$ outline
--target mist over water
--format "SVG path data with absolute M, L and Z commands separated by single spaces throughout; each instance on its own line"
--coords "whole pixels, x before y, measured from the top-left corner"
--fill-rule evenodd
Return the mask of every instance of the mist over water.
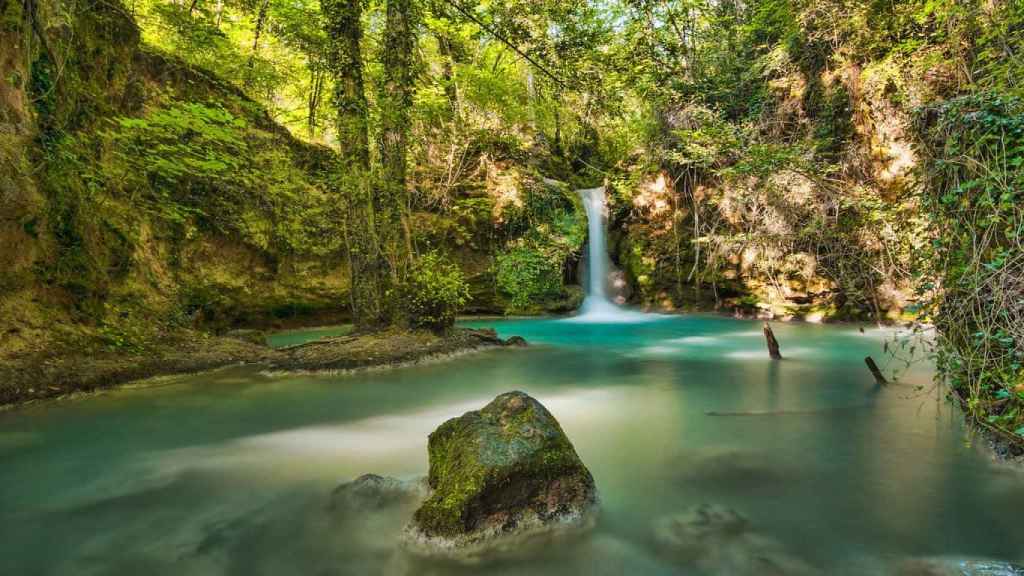
M 769 361 L 756 322 L 693 314 L 650 322 L 608 325 L 544 320 L 475 321 L 472 326 L 495 326 L 502 336 L 523 335 L 534 345 L 527 349 L 487 352 L 448 363 L 364 375 L 268 377 L 248 367 L 177 379 L 158 388 L 119 391 L 0 414 L 0 575 L 274 576 L 323 575 L 744 575 L 735 562 L 767 550 L 822 575 L 895 575 L 898 564 L 911 557 L 951 556 L 1023 561 L 1018 529 L 1024 498 L 1019 474 L 995 467 L 965 441 L 960 418 L 931 386 L 931 367 L 915 364 L 896 386 L 877 388 L 862 363 L 866 354 L 880 355 L 885 333 L 860 334 L 855 326 L 776 325 L 785 361 Z M 331 495 L 336 486 L 368 472 L 412 479 L 427 473 L 427 435 L 441 423 L 515 388 L 535 396 L 555 415 L 596 479 L 602 505 L 598 526 L 587 535 L 467 566 L 421 561 L 398 552 L 399 534 L 417 506 L 408 502 L 362 511 L 334 508 Z M 692 560 L 664 550 L 656 536 L 659 523 L 703 504 L 733 511 L 749 521 L 744 533 L 706 541 L 707 556 Z

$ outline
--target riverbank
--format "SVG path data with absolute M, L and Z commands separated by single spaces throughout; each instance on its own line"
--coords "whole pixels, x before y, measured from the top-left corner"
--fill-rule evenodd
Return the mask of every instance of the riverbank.
M 61 349 L 11 356 L 0 359 L 0 406 L 7 407 L 113 387 L 130 382 L 154 377 L 202 372 L 234 364 L 247 364 L 266 360 L 274 353 L 270 348 L 240 339 L 213 336 L 193 331 L 181 331 L 169 335 L 139 351 L 66 347 Z
M 177 332 L 141 351 L 73 348 L 0 358 L 0 408 L 9 408 L 36 402 L 107 389 L 155 377 L 199 373 L 233 365 L 247 364 L 264 365 L 269 371 L 281 373 L 334 373 L 347 371 L 392 369 L 424 362 L 434 362 L 482 350 L 524 344 L 521 339 L 502 340 L 491 330 L 457 329 L 446 335 L 438 335 L 430 332 L 393 330 L 379 333 L 323 339 L 276 350 L 253 339 L 255 333 L 240 331 L 233 336 L 214 336 L 193 331 Z
M 339 372 L 400 367 L 425 361 L 435 361 L 485 348 L 505 345 L 492 333 L 458 330 L 446 337 L 439 337 L 428 332 L 391 331 L 373 335 L 351 336 L 324 339 L 278 350 L 266 345 L 267 324 L 255 324 L 251 330 L 239 330 L 220 336 L 194 330 L 182 330 L 168 334 L 138 350 L 113 349 L 94 343 L 70 343 L 55 349 L 39 350 L 0 357 L 0 408 L 112 387 L 152 377 L 196 373 L 232 365 L 264 363 L 273 372 Z M 272 327 L 278 330 L 311 329 L 348 318 L 329 316 L 317 322 L 309 318 L 299 318 L 283 321 Z M 527 318 L 533 316 L 472 315 L 460 319 L 464 321 Z M 731 318 L 736 315 L 720 310 L 707 310 L 702 312 Z M 807 319 L 775 319 L 779 322 L 807 322 Z M 678 315 L 680 311 L 652 311 L 657 314 Z
M 415 331 L 393 330 L 370 334 L 346 336 L 318 340 L 281 349 L 269 363 L 269 372 L 297 373 L 340 373 L 376 369 L 387 369 L 446 359 L 485 349 L 525 345 L 525 341 L 515 337 L 505 340 L 500 339 L 494 330 L 456 329 L 443 336 L 427 331 Z

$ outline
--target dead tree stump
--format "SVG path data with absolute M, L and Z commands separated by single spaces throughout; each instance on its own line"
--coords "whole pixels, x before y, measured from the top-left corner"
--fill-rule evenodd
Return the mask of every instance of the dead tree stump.
M 871 356 L 867 356 L 864 360 L 868 368 L 871 372 L 877 384 L 881 386 L 885 386 L 889 383 Z
M 774 360 L 781 360 L 782 358 L 778 341 L 777 340 L 769 323 L 765 322 L 763 330 L 765 336 L 770 357 Z

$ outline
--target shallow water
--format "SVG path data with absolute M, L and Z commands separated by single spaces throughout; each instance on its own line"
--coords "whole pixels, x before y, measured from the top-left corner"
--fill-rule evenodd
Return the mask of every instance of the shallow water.
M 823 574 L 883 574 L 903 557 L 944 555 L 1021 561 L 1020 511 L 1024 510 L 1024 477 L 996 468 L 966 442 L 959 419 L 932 388 L 929 366 L 916 364 L 898 385 L 878 390 L 861 361 L 867 353 L 881 360 L 884 332 L 809 325 L 776 325 L 785 361 L 768 361 L 759 324 L 704 315 L 609 326 L 546 320 L 473 322 L 528 338 L 533 348 L 487 352 L 447 363 L 380 373 L 324 377 L 269 377 L 247 368 L 162 382 L 161 387 L 121 391 L 0 414 L 0 574 L 276 575 L 395 574 L 727 574 L 718 555 L 697 563 L 660 548 L 652 527 L 658 519 L 709 502 L 747 516 L 756 539 Z M 334 486 L 367 472 L 410 478 L 427 472 L 426 436 L 445 419 L 482 406 L 501 391 L 524 390 L 543 402 L 561 423 L 595 477 L 603 504 L 598 526 L 590 534 L 470 567 L 423 563 L 395 553 L 396 539 L 412 508 L 399 506 L 362 514 L 328 509 Z M 707 541 L 706 547 L 725 546 L 742 557 L 745 541 Z

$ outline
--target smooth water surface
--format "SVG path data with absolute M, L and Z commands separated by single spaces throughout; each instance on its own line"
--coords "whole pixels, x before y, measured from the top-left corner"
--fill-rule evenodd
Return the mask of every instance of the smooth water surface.
M 824 574 L 886 574 L 886 566 L 910 556 L 957 555 L 1021 561 L 1020 513 L 1024 508 L 1024 478 L 995 467 L 965 441 L 959 419 L 932 388 L 928 366 L 917 366 L 897 385 L 879 390 L 861 363 L 866 353 L 882 359 L 883 332 L 809 325 L 776 325 L 785 361 L 768 361 L 758 323 L 705 316 L 663 318 L 639 324 L 581 324 L 557 320 L 474 322 L 530 339 L 532 348 L 488 352 L 437 365 L 349 376 L 269 377 L 247 368 L 167 381 L 159 387 L 121 391 L 0 414 L 0 575 L 200 575 L 527 574 L 698 574 L 703 572 L 657 548 L 651 527 L 658 519 L 706 502 L 733 509 L 750 519 L 751 529 Z M 398 534 L 413 509 L 398 507 L 358 514 L 329 509 L 332 488 L 366 472 L 412 478 L 427 472 L 426 436 L 445 419 L 482 406 L 499 393 L 518 388 L 536 397 L 557 417 L 595 477 L 603 504 L 598 526 L 586 536 L 469 567 L 422 563 L 395 553 Z

